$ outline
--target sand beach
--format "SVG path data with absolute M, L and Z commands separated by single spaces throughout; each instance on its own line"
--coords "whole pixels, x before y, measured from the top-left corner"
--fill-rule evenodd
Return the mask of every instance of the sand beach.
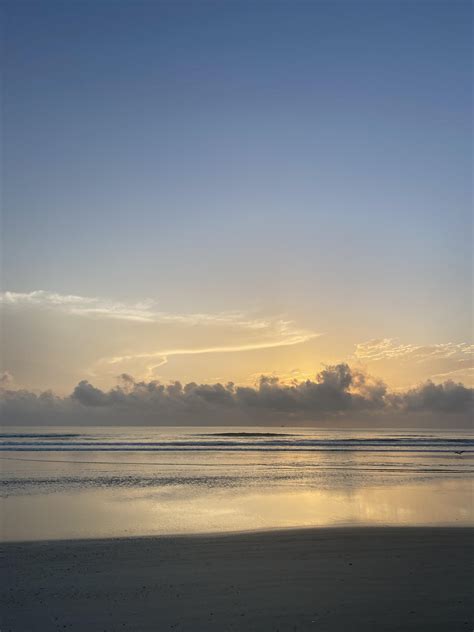
M 473 530 L 468 528 L 408 528 L 330 528 L 217 535 L 16 543 L 2 544 L 2 632 L 33 632 L 61 630 L 114 632 L 118 630 L 139 631 L 179 630 L 193 632 L 212 630 L 287 631 L 361 632 L 374 631 L 452 632 L 472 630 L 473 598 Z

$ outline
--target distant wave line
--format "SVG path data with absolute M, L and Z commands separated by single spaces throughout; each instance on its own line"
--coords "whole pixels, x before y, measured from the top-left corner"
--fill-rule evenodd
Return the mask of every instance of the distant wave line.
M 125 446 L 107 447 L 98 447 L 93 445 L 88 447 L 44 446 L 39 445 L 33 446 L 16 446 L 0 447 L 0 452 L 130 452 L 156 453 L 165 452 L 197 452 L 209 452 L 220 453 L 237 452 L 244 453 L 257 452 L 302 453 L 306 452 L 311 453 L 338 452 L 342 453 L 353 452 L 360 454 L 365 453 L 384 453 L 403 454 L 407 453 L 430 454 L 446 454 L 457 453 L 459 457 L 474 454 L 474 450 L 465 449 L 458 452 L 451 448 L 439 449 L 428 448 L 424 449 L 407 447 L 395 450 L 388 447 L 369 447 L 362 449 L 355 449 L 349 446 L 335 448 L 315 446 L 237 446 L 220 446 L 220 450 L 213 446 L 166 447 L 168 446 L 152 447 L 129 447 Z
M 16 434 L 8 433 L 4 434 L 0 433 L 0 439 L 23 438 L 29 438 L 33 439 L 38 438 L 40 439 L 45 438 L 45 439 L 54 438 L 58 439 L 61 438 L 71 438 L 80 437 L 85 435 L 81 433 L 69 433 L 71 434 L 53 433 L 40 434 L 34 433 L 14 433 Z
M 203 466 L 210 467 L 218 467 L 239 466 L 243 467 L 256 466 L 267 467 L 267 464 L 259 463 L 198 463 L 164 462 L 157 463 L 143 462 L 135 462 L 127 461 L 120 463 L 116 461 L 79 461 L 43 459 L 35 459 L 19 457 L 7 457 L 0 455 L 0 460 L 11 461 L 23 461 L 27 462 L 48 463 L 81 464 L 94 464 L 119 465 L 138 465 L 159 466 L 163 465 L 170 466 L 184 466 L 199 467 Z M 300 467 L 300 465 L 286 465 L 282 467 Z M 50 452 L 45 450 L 44 450 L 44 452 Z
M 218 433 L 191 435 L 190 439 L 173 438 L 156 441 L 149 438 L 134 438 L 125 436 L 114 438 L 84 434 L 66 434 L 50 433 L 46 434 L 20 433 L 13 434 L 0 434 L 0 446 L 79 446 L 101 446 L 174 447 L 230 447 L 235 446 L 264 447 L 269 446 L 282 447 L 329 447 L 333 446 L 358 448 L 378 446 L 409 447 L 421 446 L 426 447 L 445 446 L 474 447 L 474 439 L 466 437 L 436 437 L 416 436 L 361 438 L 357 437 L 343 438 L 320 438 L 279 433 Z
M 280 464 L 250 463 L 196 463 L 164 462 L 160 463 L 138 462 L 132 462 L 128 461 L 120 463 L 113 461 L 75 461 L 44 459 L 34 459 L 18 457 L 5 457 L 0 455 L 0 460 L 11 461 L 19 461 L 41 463 L 63 463 L 69 465 L 74 464 L 127 466 L 128 465 L 143 465 L 159 467 L 161 466 L 212 467 L 227 467 L 231 466 L 248 467 L 277 468 L 278 470 L 293 469 L 310 469 L 310 468 L 322 470 L 353 470 L 354 472 L 373 471 L 383 471 L 389 473 L 404 473 L 409 472 L 432 473 L 458 473 L 463 474 L 471 470 L 464 469 L 442 468 L 427 468 L 407 467 L 403 465 L 393 467 L 392 465 L 377 466 L 371 467 L 349 467 L 346 465 L 337 466 L 314 464 Z M 16 479 L 13 481 L 2 480 L 2 484 L 9 484 L 14 481 L 20 484 L 26 479 Z M 32 479 L 35 483 L 38 479 Z M 83 479 L 76 479 L 80 482 Z
M 78 447 L 89 446 L 99 447 L 106 446 L 155 447 L 175 447 L 179 448 L 198 447 L 209 447 L 213 448 L 228 447 L 297 447 L 329 447 L 333 446 L 363 448 L 363 447 L 392 446 L 396 448 L 401 447 L 433 447 L 438 446 L 455 447 L 474 446 L 474 440 L 457 438 L 455 439 L 414 439 L 330 439 L 326 440 L 314 439 L 286 440 L 239 441 L 221 440 L 202 440 L 141 441 L 124 440 L 114 441 L 98 441 L 90 440 L 72 441 L 68 444 L 62 441 L 0 441 L 0 447 L 9 446 L 43 446 L 47 447 L 64 446 Z

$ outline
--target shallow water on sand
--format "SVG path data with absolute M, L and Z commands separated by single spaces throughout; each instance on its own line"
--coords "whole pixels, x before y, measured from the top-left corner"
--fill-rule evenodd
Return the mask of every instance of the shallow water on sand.
M 472 482 L 474 447 L 473 436 L 465 431 L 337 431 L 284 428 L 70 428 L 50 428 L 3 428 L 0 439 L 0 461 L 2 473 L 1 540 L 24 540 L 215 532 L 312 526 L 353 525 L 474 525 Z

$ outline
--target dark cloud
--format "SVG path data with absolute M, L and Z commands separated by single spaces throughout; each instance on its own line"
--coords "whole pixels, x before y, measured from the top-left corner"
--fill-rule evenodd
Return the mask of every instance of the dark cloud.
M 447 422 L 455 416 L 456 423 L 468 423 L 473 409 L 473 389 L 451 382 L 436 384 L 429 382 L 402 393 L 390 393 L 384 383 L 344 364 L 327 367 L 312 380 L 291 384 L 281 383 L 278 378 L 262 376 L 257 388 L 236 386 L 232 383 L 222 384 L 173 383 L 165 385 L 157 381 L 137 381 L 127 373 L 121 375 L 117 386 L 105 392 L 85 380 L 81 381 L 68 397 L 59 397 L 48 391 L 38 395 L 25 390 L 11 390 L 8 380 L 2 389 L 2 419 L 4 424 L 67 423 L 86 424 L 154 424 L 158 425 L 187 424 L 191 425 L 226 424 L 336 423 L 405 421 L 409 418 L 436 422 Z
M 430 381 L 421 386 L 410 390 L 395 398 L 395 403 L 399 405 L 404 409 L 408 411 L 426 411 L 456 414 L 463 413 L 469 414 L 473 408 L 473 389 L 465 387 L 463 384 L 451 381 L 447 381 L 442 384 L 437 384 Z
M 85 380 L 82 380 L 75 388 L 71 396 L 71 398 L 86 406 L 103 406 L 108 405 L 109 401 L 106 393 L 95 387 Z

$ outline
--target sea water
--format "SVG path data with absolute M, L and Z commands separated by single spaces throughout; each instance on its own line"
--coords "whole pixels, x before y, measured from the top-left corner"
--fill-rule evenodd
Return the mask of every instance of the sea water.
M 0 538 L 4 541 L 224 532 L 318 526 L 383 525 L 472 525 L 474 521 L 472 477 L 474 461 L 474 440 L 470 432 L 451 430 L 331 430 L 277 427 L 213 427 L 119 427 L 97 428 L 73 427 L 3 427 L 0 437 L 0 462 L 2 485 Z

